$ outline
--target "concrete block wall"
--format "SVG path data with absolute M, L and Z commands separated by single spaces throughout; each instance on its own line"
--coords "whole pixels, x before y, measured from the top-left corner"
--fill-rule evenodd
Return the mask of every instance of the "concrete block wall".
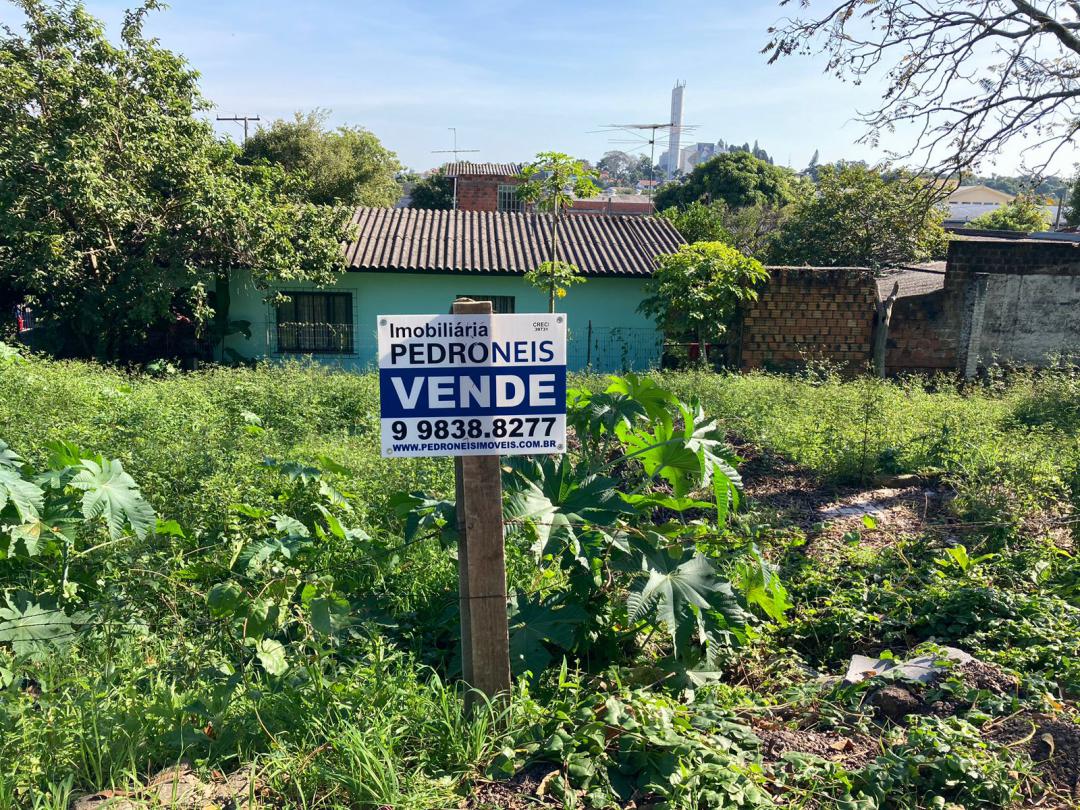
M 787 369 L 799 367 L 810 361 L 827 361 L 851 372 L 862 371 L 871 360 L 872 340 L 876 308 L 876 288 L 871 271 L 861 268 L 805 268 L 771 267 L 769 283 L 761 290 L 758 301 L 750 304 L 745 311 L 742 325 L 740 362 L 743 369 L 766 368 Z
M 972 304 L 967 364 L 971 369 L 997 362 L 1013 365 L 1044 365 L 1058 355 L 1080 356 L 1080 242 L 1027 239 L 1021 240 L 952 240 L 949 247 L 947 288 L 959 297 L 961 288 L 967 288 L 967 298 Z

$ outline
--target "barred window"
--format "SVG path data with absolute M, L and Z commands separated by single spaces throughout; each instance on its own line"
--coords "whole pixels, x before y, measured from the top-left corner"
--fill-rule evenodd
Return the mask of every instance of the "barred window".
M 277 312 L 277 351 L 283 353 L 314 354 L 320 353 L 353 354 L 353 330 L 352 293 L 332 292 L 296 292 L 285 292 L 289 300 L 278 305 Z
M 519 186 L 515 184 L 499 184 L 498 189 L 497 209 L 501 212 L 524 212 L 525 208 L 525 202 L 518 197 L 518 190 Z

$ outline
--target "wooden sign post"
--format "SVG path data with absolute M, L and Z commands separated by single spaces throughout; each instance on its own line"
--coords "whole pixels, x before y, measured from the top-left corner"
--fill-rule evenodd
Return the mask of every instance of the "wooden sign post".
M 461 624 L 463 678 L 467 684 L 490 697 L 509 692 L 510 680 L 507 592 L 502 505 L 501 469 L 498 455 L 458 456 L 455 460 L 457 504 L 457 520 L 460 538 L 458 551 L 460 620 Z M 460 299 L 453 304 L 454 315 L 492 314 L 492 303 Z
M 566 430 L 566 316 L 555 314 L 493 314 L 491 303 L 459 298 L 449 315 L 379 315 L 378 324 L 382 456 L 389 458 L 455 456 L 463 674 L 466 684 L 492 698 L 510 692 L 510 669 L 500 456 L 564 453 Z

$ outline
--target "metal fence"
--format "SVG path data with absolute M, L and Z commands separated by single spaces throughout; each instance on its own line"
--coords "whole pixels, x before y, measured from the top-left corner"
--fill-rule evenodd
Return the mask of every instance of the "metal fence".
M 313 324 L 279 324 L 265 323 L 252 325 L 253 333 L 265 335 L 265 344 L 272 359 L 279 360 L 310 358 L 319 363 L 339 368 L 361 371 L 377 366 L 377 343 L 374 329 L 341 328 L 345 325 Z M 570 371 L 590 370 L 600 372 L 642 371 L 660 367 L 664 349 L 664 337 L 654 329 L 626 327 L 598 327 L 587 321 L 582 325 L 568 329 L 567 364 Z M 244 356 L 244 339 L 232 337 L 228 344 Z
M 567 358 L 568 367 L 572 370 L 586 369 L 604 372 L 640 371 L 659 367 L 663 352 L 664 336 L 655 329 L 627 327 L 594 327 L 590 320 L 584 328 L 571 329 L 568 335 Z

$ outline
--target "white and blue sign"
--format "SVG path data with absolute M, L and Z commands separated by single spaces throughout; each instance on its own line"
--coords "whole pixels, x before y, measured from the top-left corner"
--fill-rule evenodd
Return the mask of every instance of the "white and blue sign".
M 566 374 L 566 331 L 565 314 L 497 314 L 491 315 L 379 315 L 378 332 L 382 453 L 383 457 L 544 454 L 565 451 Z

